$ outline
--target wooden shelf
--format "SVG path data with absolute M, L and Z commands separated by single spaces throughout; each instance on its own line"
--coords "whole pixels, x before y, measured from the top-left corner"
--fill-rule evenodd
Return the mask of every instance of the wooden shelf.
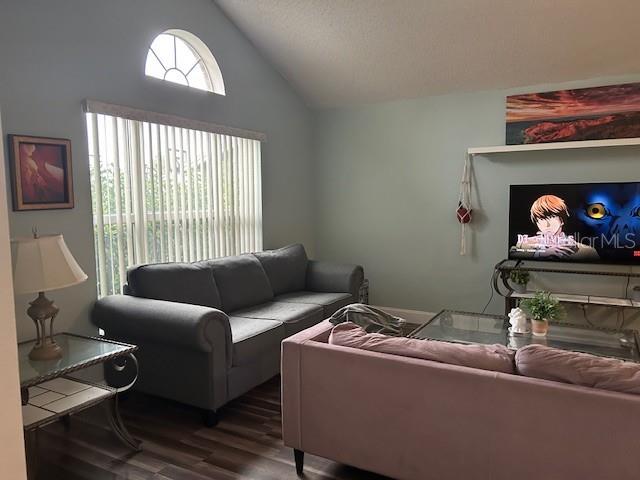
M 552 296 L 556 298 L 561 302 L 574 303 L 586 305 L 601 305 L 606 306 L 629 307 L 636 308 L 640 307 L 640 302 L 625 298 L 621 298 L 597 296 L 556 293 L 552 292 Z M 535 296 L 535 292 L 528 292 L 522 293 L 512 292 L 510 295 L 511 298 L 532 298 Z
M 629 146 L 640 145 L 640 138 L 623 138 L 619 139 L 593 140 L 565 142 L 513 145 L 488 146 L 484 147 L 470 147 L 467 151 L 468 155 L 483 155 L 504 153 L 529 151 L 558 150 L 573 149 L 606 147 Z

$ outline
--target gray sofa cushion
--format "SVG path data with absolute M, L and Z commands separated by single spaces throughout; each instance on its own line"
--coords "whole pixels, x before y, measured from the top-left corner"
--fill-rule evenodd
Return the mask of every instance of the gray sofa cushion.
M 266 274 L 260 262 L 251 254 L 243 255 L 212 260 L 207 262 L 211 266 L 217 287 L 219 291 L 223 310 L 227 312 L 267 302 L 273 298 L 273 292 Z
M 284 324 L 286 336 L 288 336 L 310 327 L 320 322 L 324 319 L 323 308 L 318 305 L 282 302 L 269 302 L 264 304 L 233 312 L 233 317 L 239 317 L 278 321 Z
M 140 297 L 205 306 L 219 309 L 222 305 L 218 289 L 210 267 L 206 262 L 186 263 L 179 263 L 167 263 L 140 265 L 130 268 L 127 273 L 128 287 L 128 292 L 135 296 Z
M 275 297 L 274 301 L 278 302 L 295 303 L 319 305 L 323 308 L 323 314 L 324 318 L 328 318 L 339 309 L 354 302 L 351 294 L 345 293 L 327 293 L 302 291 L 283 294 Z
M 258 319 L 230 316 L 229 320 L 233 345 L 232 365 L 237 366 L 249 364 L 262 356 L 274 351 L 279 351 L 280 343 L 286 336 L 284 327 L 281 322 L 272 320 Z
M 256 258 L 260 261 L 268 277 L 275 295 L 294 291 L 303 290 L 305 286 L 307 265 L 308 259 L 303 245 L 299 244 L 295 244 L 278 249 L 255 253 Z

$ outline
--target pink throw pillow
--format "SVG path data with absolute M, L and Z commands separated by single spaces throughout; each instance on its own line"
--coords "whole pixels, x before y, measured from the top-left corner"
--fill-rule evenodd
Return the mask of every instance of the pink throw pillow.
M 516 367 L 519 373 L 525 376 L 608 390 L 626 393 L 640 394 L 640 364 L 582 353 L 562 350 L 542 345 L 528 345 L 518 350 L 515 357 Z
M 403 338 L 405 337 L 394 337 L 373 333 L 368 333 L 362 328 L 350 321 L 336 325 L 332 330 L 329 339 L 330 344 L 408 357 L 424 359 L 443 363 L 506 373 L 515 373 L 514 364 L 514 353 L 506 347 L 501 345 L 458 344 L 441 341 Z

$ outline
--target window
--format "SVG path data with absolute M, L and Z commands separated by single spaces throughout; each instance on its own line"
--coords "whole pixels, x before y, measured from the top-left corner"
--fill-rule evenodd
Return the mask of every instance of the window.
M 156 37 L 149 48 L 146 60 L 145 71 L 146 75 L 182 85 L 215 93 L 225 95 L 225 87 L 220 69 L 213 55 L 207 46 L 197 37 L 189 32 L 174 29 L 166 31 Z
M 261 145 L 259 140 L 126 118 L 98 113 L 87 113 L 94 233 L 99 297 L 120 292 L 126 277 L 126 268 L 135 264 L 171 261 L 193 261 L 262 250 Z

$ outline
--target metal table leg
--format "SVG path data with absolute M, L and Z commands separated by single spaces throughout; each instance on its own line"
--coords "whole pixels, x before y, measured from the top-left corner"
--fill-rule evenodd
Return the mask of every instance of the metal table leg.
M 38 429 L 24 431 L 25 450 L 27 473 L 27 478 L 30 480 L 35 480 L 37 476 L 39 463 L 38 458 Z
M 123 422 L 119 412 L 119 393 L 128 390 L 134 384 L 137 379 L 138 373 L 138 365 L 136 357 L 131 353 L 126 356 L 119 357 L 104 364 L 105 376 L 108 385 L 116 389 L 115 395 L 105 402 L 107 416 L 110 426 L 119 439 L 126 445 L 136 451 L 142 451 L 141 442 L 130 434 Z
M 107 417 L 110 427 L 121 441 L 130 448 L 137 451 L 142 451 L 141 442 L 130 434 L 125 426 L 119 413 L 118 404 L 118 395 L 117 393 L 104 403 L 107 411 Z

